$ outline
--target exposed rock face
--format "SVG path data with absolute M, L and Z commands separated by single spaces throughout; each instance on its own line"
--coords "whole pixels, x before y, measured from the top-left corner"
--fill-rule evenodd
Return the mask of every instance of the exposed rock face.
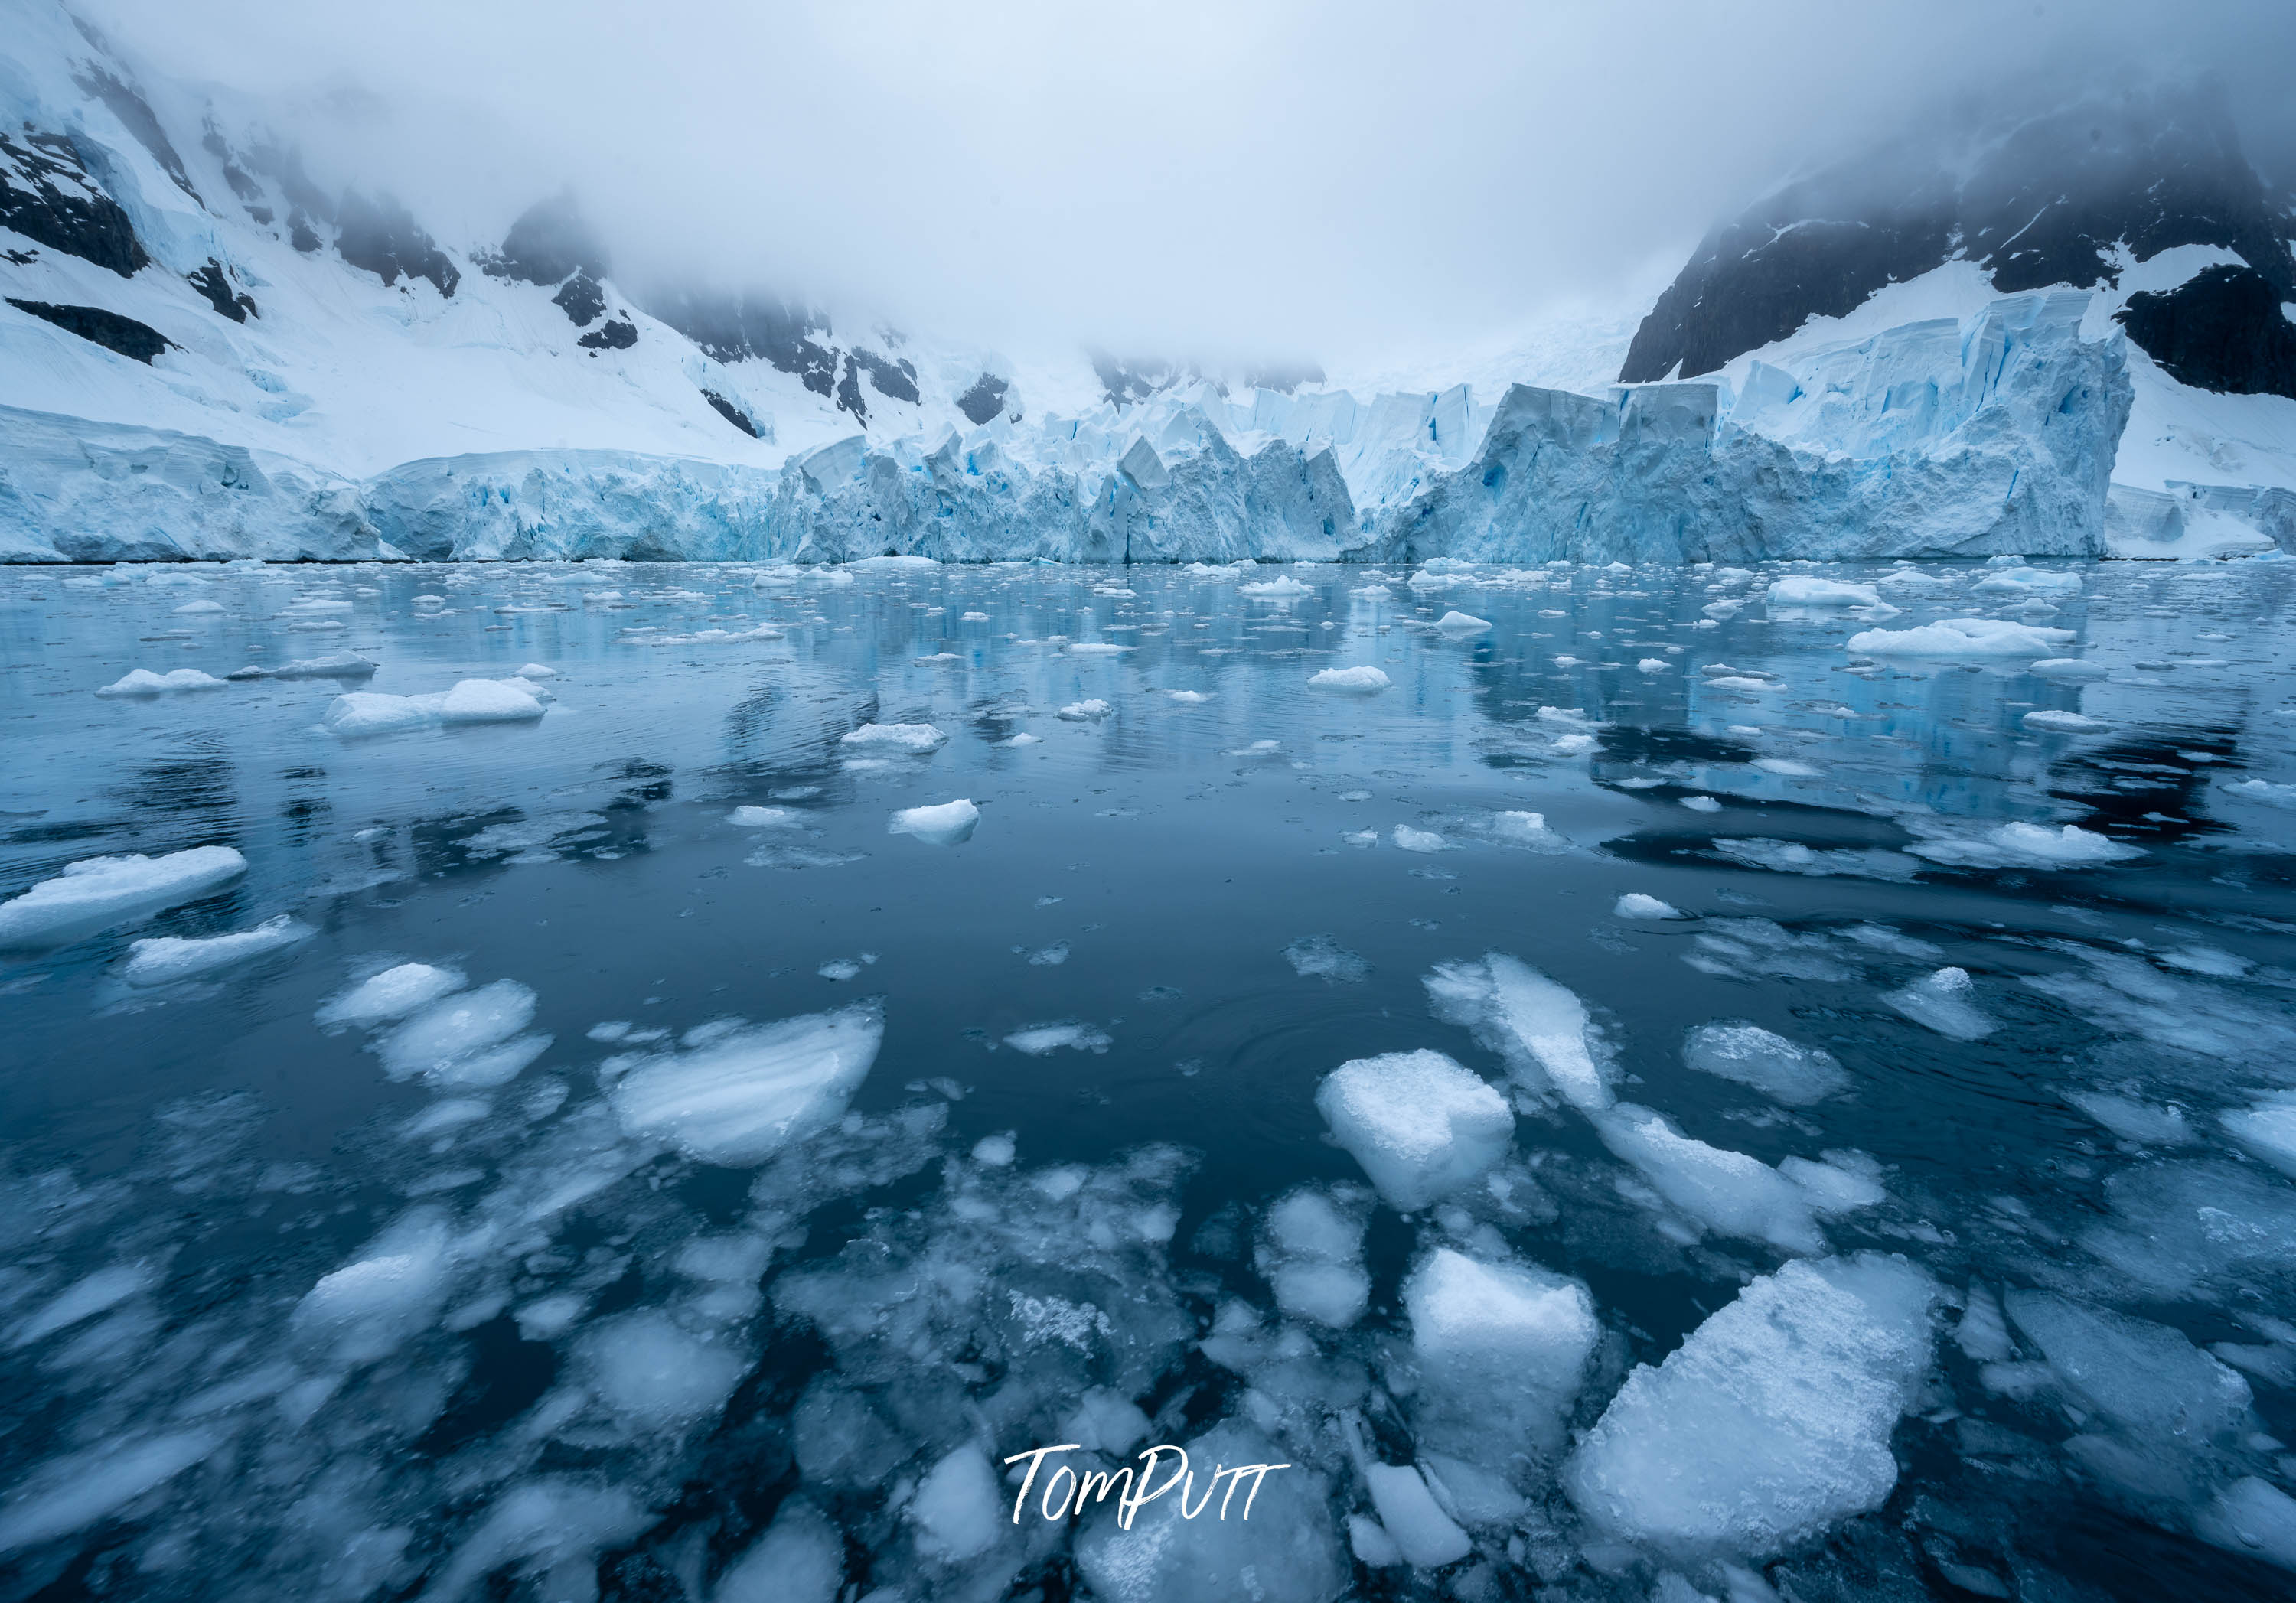
M 1788 336 L 1813 315 L 1842 316 L 1889 282 L 1907 281 L 1958 256 L 1989 266 L 2001 291 L 2117 282 L 2122 244 L 2139 261 L 2177 244 L 2216 245 L 2235 251 L 2284 299 L 2296 299 L 2296 266 L 2285 238 L 2291 231 L 2243 155 L 2216 90 L 2206 86 L 2080 104 L 1979 142 L 1963 167 L 1904 156 L 1860 159 L 1784 188 L 1711 233 L 1641 326 L 1620 373 L 1627 383 L 1715 372 L 1736 356 Z
M 813 335 L 827 336 L 827 323 L 819 315 L 767 295 L 723 293 L 679 290 L 652 295 L 641 303 L 644 310 L 687 338 L 718 362 L 734 363 L 753 357 L 762 359 L 779 371 L 797 376 L 808 389 L 832 397 L 838 380 L 839 356 Z
M 701 393 L 706 402 L 717 412 L 742 433 L 753 438 L 760 438 L 760 432 L 745 410 L 717 391 L 703 388 Z
M 625 349 L 635 346 L 637 340 L 637 332 L 633 323 L 621 319 L 611 319 L 599 328 L 582 336 L 577 342 L 581 348 L 592 350 Z
M 234 289 L 223 265 L 211 257 L 198 271 L 185 275 L 187 282 L 206 299 L 217 313 L 234 322 L 243 323 L 250 315 L 258 315 L 256 304 L 250 296 Z
M 124 277 L 132 275 L 150 261 L 126 212 L 89 170 L 71 141 L 58 134 L 0 132 L 0 225 L 50 247 L 108 268 Z
M 577 328 L 586 327 L 603 315 L 605 310 L 605 296 L 602 286 L 586 273 L 578 271 L 565 281 L 553 299 L 553 303 L 563 311 Z
M 2206 269 L 2168 293 L 2136 293 L 2117 317 L 2132 339 L 2183 384 L 2215 391 L 2241 394 L 2273 394 L 2296 398 L 2296 327 L 2281 309 L 2285 295 L 2263 274 L 2250 268 L 2225 265 Z
M 984 425 L 1001 413 L 1010 387 L 1007 380 L 985 372 L 957 399 L 955 404 L 960 413 L 975 426 Z
M 396 283 L 400 275 L 430 281 L 443 297 L 451 298 L 461 276 L 458 270 L 401 205 L 386 196 L 372 200 L 356 192 L 347 194 L 338 211 L 338 249 L 346 262 L 378 274 L 386 286 Z
M 545 286 L 558 284 L 580 273 L 599 281 L 611 275 L 611 260 L 570 192 L 537 203 L 521 215 L 506 233 L 500 251 L 480 262 L 482 270 L 493 276 Z
M 173 344 L 144 323 L 94 307 L 50 303 L 11 298 L 7 304 L 120 355 L 148 364 L 163 350 L 171 348 Z
M 148 102 L 138 91 L 108 69 L 89 61 L 74 78 L 81 90 L 104 103 L 184 193 L 199 201 L 200 198 L 181 159 Z

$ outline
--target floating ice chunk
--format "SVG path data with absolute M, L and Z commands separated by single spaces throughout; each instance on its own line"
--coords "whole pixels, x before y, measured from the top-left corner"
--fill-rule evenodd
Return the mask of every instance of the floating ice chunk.
M 1209 702 L 1212 698 L 1206 693 L 1185 690 L 1176 690 L 1167 692 L 1169 699 L 1178 704 L 1194 706 Z
M 1665 1200 L 1702 1226 L 1731 1237 L 1765 1240 L 1788 1253 L 1823 1252 L 1825 1244 L 1813 1217 L 1809 1197 L 1784 1174 L 1746 1154 L 1717 1148 L 1685 1135 L 1667 1119 L 1650 1109 L 1624 1104 L 1595 1116 L 1595 1130 L 1610 1150 L 1641 1172 Z
M 367 1362 L 387 1354 L 430 1323 L 449 1287 L 453 1263 L 452 1237 L 443 1215 L 422 1206 L 391 1223 L 345 1265 L 321 1278 L 294 1309 L 293 1322 L 299 1328 L 324 1332 L 335 1338 L 340 1356 L 349 1362 Z
M 1281 575 L 1271 580 L 1243 584 L 1238 587 L 1238 593 L 1248 597 L 1294 599 L 1312 593 L 1311 587 L 1288 575 Z
M 0 949 L 58 945 L 202 896 L 246 871 L 246 858 L 232 846 L 207 846 L 153 857 L 139 854 L 91 858 L 68 863 L 61 876 L 39 882 L 23 894 L 0 904 Z
M 1632 920 L 1677 920 L 1686 917 L 1680 911 L 1664 901 L 1643 893 L 1628 893 L 1620 896 L 1614 904 L 1613 914 L 1618 918 Z
M 226 682 L 196 669 L 185 667 L 161 674 L 143 668 L 133 670 L 119 680 L 93 692 L 98 696 L 113 698 L 153 696 L 173 692 L 226 688 Z
M 1308 683 L 1314 688 L 1364 694 L 1375 693 L 1390 687 L 1390 678 L 1381 668 L 1368 665 L 1323 669 L 1309 677 Z
M 0 1515 L 0 1553 L 56 1539 L 83 1528 L 212 1455 L 228 1438 L 225 1432 L 197 1429 L 163 1435 L 132 1437 L 48 1461 L 12 1491 L 10 1504 Z
M 2173 1105 L 2156 1107 L 2130 1098 L 2101 1092 L 2068 1092 L 2066 1100 L 2124 1141 L 2139 1145 L 2181 1145 L 2195 1138 L 2181 1109 Z
M 963 843 L 972 836 L 980 817 L 978 807 L 971 799 L 961 798 L 942 804 L 898 810 L 889 822 L 888 833 L 910 835 L 929 844 L 944 846 Z
M 857 961 L 849 959 L 837 959 L 820 965 L 816 971 L 819 977 L 837 982 L 849 981 L 862 973 L 862 966 Z
M 1360 1262 L 1365 1220 L 1341 1209 L 1324 1193 L 1308 1187 L 1290 1193 L 1270 1210 L 1266 1225 L 1267 1243 L 1258 1260 L 1282 1312 L 1335 1329 L 1348 1329 L 1360 1318 L 1367 1304 L 1371 1282 Z
M 1437 1017 L 1474 1030 L 1480 1039 L 1506 1058 L 1515 1079 L 1535 1092 L 1555 1092 L 1581 1111 L 1593 1112 L 1609 1107 L 1612 1100 L 1606 1072 L 1595 1055 L 1599 1043 L 1583 1004 L 1573 993 L 1519 960 L 1502 953 L 1489 953 L 1481 962 L 1441 964 L 1423 980 Z
M 935 726 L 929 724 L 880 724 L 872 723 L 857 728 L 840 737 L 840 744 L 865 748 L 882 748 L 918 754 L 933 752 L 947 741 L 947 736 Z
M 357 737 L 405 732 L 435 725 L 532 721 L 544 716 L 544 706 L 530 691 L 509 681 L 465 679 L 447 691 L 405 697 L 370 691 L 349 691 L 335 698 L 322 721 L 324 727 L 340 737 Z
M 1908 566 L 1903 566 L 1882 577 L 1875 584 L 1914 588 L 1934 588 L 1945 582 L 1938 577 Z
M 1877 656 L 1898 655 L 1933 656 L 1956 658 L 2046 658 L 2075 638 L 2074 632 L 1997 619 L 1955 618 L 1941 620 L 1901 631 L 1869 630 L 1851 635 L 1846 645 L 1850 652 Z
M 726 822 L 743 828 L 784 829 L 800 827 L 803 816 L 797 811 L 787 807 L 746 805 L 734 808 L 726 816 Z
M 349 652 L 338 652 L 317 658 L 295 659 L 274 666 L 250 665 L 234 671 L 226 677 L 233 681 L 272 679 L 288 681 L 323 678 L 349 681 L 368 679 L 378 670 L 379 663 Z
M 1671 670 L 1674 665 L 1662 658 L 1646 658 L 1639 660 L 1636 665 L 1638 671 L 1647 674 L 1654 674 Z
M 1566 838 L 1551 829 L 1541 813 L 1520 810 L 1506 810 L 1493 814 L 1488 827 L 1491 837 L 1505 844 L 1540 852 L 1557 852 L 1569 849 L 1570 842 Z
M 1971 998 L 1973 985 L 1966 971 L 1957 967 L 1942 968 L 1899 990 L 1883 994 L 1881 1000 L 1902 1015 L 1939 1033 L 1961 1040 L 1977 1040 L 1998 1028 L 1997 1022 L 1978 1008 Z
M 1004 1036 L 1004 1043 L 1026 1054 L 1038 1057 L 1063 1048 L 1104 1053 L 1113 1043 L 1105 1032 L 1088 1025 L 1074 1021 L 1033 1025 Z
M 2000 826 L 1976 838 L 1941 838 L 1915 842 L 1906 848 L 1909 853 L 1948 866 L 1979 868 L 2021 866 L 2079 868 L 2144 856 L 2144 849 L 2117 842 L 2103 835 L 2068 824 L 2054 831 L 2042 826 L 2019 822 Z
M 221 603 L 209 599 L 194 600 L 172 609 L 175 615 L 183 616 L 218 614 L 226 610 Z
M 86 1275 L 30 1315 L 8 1334 L 7 1346 L 12 1350 L 27 1346 L 94 1316 L 158 1285 L 160 1276 L 149 1264 L 111 1265 Z
M 1060 1425 L 1058 1434 L 1062 1440 L 1074 1440 L 1088 1451 L 1112 1456 L 1124 1455 L 1146 1438 L 1152 1424 L 1144 1411 L 1120 1393 L 1107 1387 L 1093 1387 L 1085 1392 L 1074 1412 Z
M 2251 1108 L 2223 1114 L 2219 1120 L 2227 1134 L 2249 1152 L 2287 1174 L 2296 1179 L 2296 1094 L 2283 1094 L 2268 1099 Z
M 1370 1288 L 1369 1277 L 1359 1264 L 1292 1261 L 1274 1264 L 1267 1276 L 1279 1310 L 1292 1316 L 1308 1319 L 1333 1329 L 1348 1329 L 1360 1318 L 1367 1304 Z
M 400 1018 L 463 987 L 464 978 L 459 970 L 410 961 L 387 969 L 356 985 L 323 1005 L 314 1018 L 322 1027 L 350 1026 L 366 1027 Z
M 1502 1157 L 1513 1140 L 1513 1117 L 1504 1097 L 1491 1084 L 1442 1053 L 1423 1050 L 1351 1060 L 1327 1075 L 1316 1093 L 1316 1103 L 1339 1144 L 1355 1157 L 1385 1200 L 1402 1212 L 1424 1207 L 1479 1177 Z
M 1073 722 L 1092 722 L 1106 717 L 1113 711 L 1111 704 L 1103 699 L 1093 698 L 1065 705 L 1058 709 L 1055 716 L 1062 720 Z
M 517 677 L 529 680 L 536 680 L 556 677 L 559 670 L 545 665 L 530 662 L 521 667 L 516 673 Z
M 1423 854 L 1433 853 L 1448 849 L 1448 842 L 1439 833 L 1416 829 L 1407 825 L 1397 824 L 1392 832 L 1393 842 L 1399 849 Z
M 655 1429 L 678 1428 L 719 1411 L 750 1366 L 739 1351 L 682 1329 L 664 1311 L 639 1309 L 592 1326 L 574 1344 L 573 1359 L 589 1390 L 608 1408 L 633 1422 Z
M 2095 732 L 2112 727 L 2109 723 L 2070 711 L 2052 709 L 2044 709 L 2026 714 L 2021 721 L 2023 727 L 2043 732 L 2069 734 Z
M 711 1603 L 834 1603 L 845 1577 L 844 1540 L 835 1525 L 808 1499 L 794 1497 L 783 1501 L 767 1532 L 728 1567 L 710 1594 Z
M 1132 650 L 1131 646 L 1114 642 L 1073 642 L 1064 648 L 1069 654 L 1093 656 L 1111 656 Z
M 537 999 L 529 986 L 504 978 L 472 992 L 442 999 L 398 1026 L 376 1044 L 386 1073 L 395 1080 L 420 1075 L 435 1078 L 447 1076 L 458 1062 L 499 1044 L 525 1028 L 535 1013 Z
M 1395 1566 L 1405 1562 L 1401 1550 L 1381 1525 L 1369 1516 L 1350 1513 L 1348 1517 L 1349 1549 L 1360 1563 L 1374 1569 Z
M 988 1550 L 999 1539 L 1004 1499 L 987 1456 L 976 1446 L 965 1445 L 945 1455 L 924 1475 L 907 1509 L 907 1517 L 915 1528 L 917 1549 L 929 1557 L 951 1563 L 971 1559 Z
M 1992 569 L 1972 587 L 1975 592 L 1998 593 L 2076 593 L 2081 588 L 2079 574 L 2065 569 L 2040 569 L 2027 566 L 2009 566 Z
M 1433 1567 L 1455 1562 L 1473 1550 L 1467 1533 L 1437 1505 L 1417 1468 L 1373 1463 L 1365 1468 L 1365 1479 L 1380 1521 L 1405 1561 L 1417 1567 Z
M 1023 731 L 994 744 L 1006 748 L 1017 748 L 1041 742 L 1043 738 Z
M 1433 626 L 1437 630 L 1445 634 L 1463 636 L 1487 631 L 1492 626 L 1490 622 L 1454 609 L 1447 611 Z
M 2195 1522 L 2195 1530 L 2205 1541 L 2231 1551 L 2259 1558 L 2286 1569 L 2296 1570 L 2296 1501 L 2259 1476 L 2243 1476 L 2222 1492 Z
M 478 1594 L 486 1577 L 513 1566 L 542 1573 L 557 1585 L 526 1589 L 539 1596 L 584 1596 L 578 1587 L 594 1589 L 598 1552 L 635 1538 L 648 1524 L 647 1515 L 626 1494 L 570 1481 L 542 1480 L 514 1485 L 499 1497 L 485 1520 L 433 1578 L 422 1595 L 446 1603 Z
M 1414 1426 L 1423 1442 L 1476 1464 L 1505 1470 L 1523 1458 L 1546 1459 L 1561 1450 L 1569 1414 L 1602 1334 L 1587 1287 L 1534 1265 L 1483 1262 L 1447 1247 L 1435 1248 L 1407 1277 L 1402 1291 L 1422 1386 L 1414 1403 Z
M 2095 681 L 2107 678 L 2111 669 L 2104 664 L 2077 658 L 2046 658 L 2030 664 L 2028 672 L 2044 677 L 2064 681 Z
M 157 937 L 134 941 L 122 977 L 130 986 L 149 986 L 168 984 L 209 973 L 309 938 L 316 931 L 283 913 L 241 933 L 205 937 Z
M 2053 1293 L 2013 1288 L 2003 1298 L 2007 1315 L 2088 1408 L 2143 1437 L 2194 1450 L 2239 1429 L 2247 1417 L 2252 1394 L 2245 1379 L 2168 1326 L 2084 1305 Z
M 1850 1080 L 1836 1059 L 1823 1049 L 1805 1046 L 1749 1022 L 1733 1021 L 1695 1026 L 1686 1034 L 1682 1053 L 1686 1067 L 1748 1085 L 1783 1104 L 1806 1107 L 1848 1091 Z
M 2265 1276 L 2276 1282 L 2296 1271 L 2296 1194 L 2277 1174 L 2267 1178 L 2253 1165 L 2222 1162 L 2166 1162 L 2135 1165 L 2110 1176 L 2104 1185 L 2113 1220 L 2084 1232 L 2081 1244 L 2108 1264 L 2148 1287 L 2179 1294 L 2210 1280 L 2248 1285 Z
M 1333 984 L 1357 984 L 1371 973 L 1371 966 L 1357 954 L 1340 946 L 1331 936 L 1320 935 L 1298 938 L 1283 949 L 1283 955 L 1300 977 L 1316 977 Z
M 1017 1155 L 1017 1145 L 1014 1133 L 1008 1132 L 984 1136 L 971 1149 L 971 1155 L 975 1162 L 989 1167 L 1007 1167 L 1013 1162 Z
M 1790 1156 L 1778 1164 L 1778 1172 L 1801 1190 L 1812 1210 L 1820 1215 L 1830 1216 L 1874 1206 L 1886 1200 L 1887 1193 L 1880 1182 L 1881 1166 L 1862 1154 L 1846 1151 L 1827 1151 L 1822 1162 Z
M 1874 585 L 1844 582 L 1804 576 L 1792 576 L 1774 582 L 1767 588 L 1766 598 L 1770 605 L 1829 608 L 1876 607 L 1883 605 Z
M 838 1119 L 874 1062 L 884 1033 L 882 1007 L 866 1002 L 829 1013 L 803 1016 L 761 1026 L 740 1025 L 689 1050 L 655 1054 L 627 1061 L 611 1085 L 608 1098 L 624 1130 L 635 1137 L 666 1141 L 701 1161 L 730 1166 L 755 1166 L 791 1141 L 824 1128 Z
M 1867 1255 L 1793 1264 L 1756 1280 L 1701 1325 L 1660 1367 L 1637 1366 L 1565 1468 L 1562 1484 L 1572 1501 L 1602 1530 L 1673 1553 L 1734 1552 L 1759 1558 L 1781 1550 L 1845 1517 L 1882 1505 L 1899 1472 L 1889 1439 L 1930 1365 L 1931 1308 L 1938 1289 L 1926 1273 L 1901 1259 Z
M 1679 798 L 1679 805 L 1693 811 L 1703 814 L 1712 814 L 1721 811 L 1722 804 L 1713 797 L 1705 795 L 1694 795 Z

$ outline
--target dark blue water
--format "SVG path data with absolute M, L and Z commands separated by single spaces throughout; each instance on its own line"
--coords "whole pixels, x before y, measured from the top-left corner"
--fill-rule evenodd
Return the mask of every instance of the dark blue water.
M 2003 589 L 1998 567 L 1931 567 L 1932 585 L 1883 585 L 1897 617 L 1765 604 L 1771 572 L 1059 569 L 862 564 L 845 572 L 595 564 L 483 568 L 86 569 L 0 573 L 0 893 L 12 896 L 86 858 L 231 846 L 248 868 L 223 888 L 0 963 L 4 1586 L 11 1597 L 713 1597 L 769 1527 L 792 1589 L 828 1553 L 854 1597 L 1532 1596 L 2024 1597 L 2282 1596 L 2270 1496 L 2296 1490 L 2296 1147 L 2273 1099 L 2296 1086 L 2296 715 L 2285 564 L 2107 564 Z M 1422 1569 L 1358 1561 L 1346 1518 L 1373 1513 L 1348 1436 L 1407 1464 L 1424 1406 L 1401 1285 L 1439 1246 L 1583 1282 L 1603 1332 L 1562 1423 L 1589 1430 L 1623 1380 L 1790 1259 L 1896 1253 L 1934 1283 L 1885 1496 L 1788 1542 L 1672 1543 L 1592 1525 L 1556 1480 L 1563 1447 L 1508 1471 L 1521 1508 L 1468 1526 L 1470 1555 Z M 1119 1583 L 1044 1521 L 955 1540 L 938 1523 L 960 1459 L 1065 1441 L 1086 1399 L 1136 1405 L 1156 1442 L 1243 1420 L 1316 1479 L 1251 1576 L 1179 1547 Z M 1614 1092 L 1709 1149 L 1866 1175 L 1882 1199 L 1808 1215 L 1799 1244 L 1685 1202 L 1481 1032 L 1431 1012 L 1429 975 L 1499 953 L 1580 998 Z M 758 1159 L 637 1129 L 610 1096 L 615 1052 L 666 1054 L 699 1026 L 809 1018 L 875 1001 L 883 1042 L 846 1108 Z M 1408 1215 L 1376 1199 L 1315 1102 L 1341 1062 L 1430 1048 L 1512 1098 L 1511 1203 L 1481 1185 Z M 374 1030 L 316 1022 L 355 981 L 406 961 L 528 989 L 545 1048 L 505 1079 L 390 1078 Z M 94 695 L 133 668 L 227 671 L 339 650 L 381 664 L 366 691 L 413 696 L 548 667 L 545 716 L 349 739 L 323 726 L 341 681 L 265 679 L 138 699 Z M 1362 1225 L 1368 1308 L 1339 1329 L 1276 1305 L 1268 1207 L 1307 1184 Z M 1837 1093 L 1799 1102 L 1685 1064 L 1686 1031 L 1744 1020 L 1839 1060 Z M 2030 658 L 1851 654 L 1851 634 L 1978 617 L 2070 632 L 2052 651 L 2101 678 L 2033 674 Z M 304 938 L 175 984 L 129 984 L 134 941 L 242 932 L 284 914 Z M 2172 1394 L 2160 1425 L 2110 1399 L 2169 1372 L 2231 1401 L 2219 1419 Z M 980 818 L 955 845 L 888 831 L 896 811 L 965 797 Z M 2018 1296 L 2046 1293 L 2128 1340 L 2050 1338 Z M 1988 1027 L 1966 1039 L 1883 999 L 1939 986 Z M 933 725 L 947 740 L 923 754 L 842 740 L 865 725 Z M 1388 676 L 1373 693 L 1311 688 L 1316 673 L 1358 665 Z M 1632 893 L 1677 916 L 1620 916 Z

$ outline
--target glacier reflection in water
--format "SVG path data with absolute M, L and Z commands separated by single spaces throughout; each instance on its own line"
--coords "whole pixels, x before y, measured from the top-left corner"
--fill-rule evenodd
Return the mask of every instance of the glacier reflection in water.
M 1 891 L 63 882 L 9 914 L 0 1357 L 10 1379 L 0 1566 L 10 1596 L 771 1599 L 1521 1597 L 2282 1595 L 2296 1556 L 2296 1058 L 2290 582 L 2283 563 L 1776 570 L 957 568 L 892 560 L 829 569 L 643 564 L 0 571 Z M 1218 1462 L 1276 1462 L 1249 1520 L 1013 1515 L 1002 1459 L 1059 1442 L 1102 1469 L 1161 1441 Z M 71 863 L 221 847 L 184 871 Z

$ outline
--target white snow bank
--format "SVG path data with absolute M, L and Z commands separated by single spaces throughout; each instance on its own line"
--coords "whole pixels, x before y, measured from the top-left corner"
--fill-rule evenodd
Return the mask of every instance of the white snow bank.
M 791 1141 L 819 1130 L 837 1119 L 873 1066 L 883 1036 L 882 1008 L 872 1002 L 760 1026 L 717 1029 L 685 1051 L 611 1058 L 601 1071 L 613 1070 L 609 1099 L 625 1131 L 636 1137 L 663 1141 L 705 1162 L 743 1167 L 761 1163 Z
M 60 877 L 39 882 L 24 894 L 0 904 L 0 949 L 61 945 L 100 930 L 201 896 L 247 871 L 246 858 L 234 848 L 210 845 L 155 857 L 137 854 L 86 859 L 68 864 Z
M 1587 1518 L 1616 1536 L 1675 1553 L 1733 1552 L 1758 1558 L 1781 1550 L 1841 1518 L 1880 1506 L 1898 1480 L 1890 1435 L 1928 1369 L 1933 1340 L 1929 1320 L 1938 1288 L 1924 1272 L 1899 1258 L 1869 1255 L 1792 1264 L 1753 1282 L 1703 1323 L 1660 1367 L 1637 1366 L 1564 1470 L 1564 1490 Z
M 316 931 L 283 913 L 241 933 L 205 937 L 158 937 L 134 941 L 122 977 L 130 986 L 152 987 L 207 974 L 309 938 Z
M 1315 1100 L 1339 1145 L 1355 1157 L 1384 1199 L 1402 1212 L 1423 1208 L 1479 1177 L 1503 1156 L 1512 1140 L 1514 1118 L 1503 1096 L 1489 1084 L 1442 1053 L 1423 1050 L 1350 1060 L 1324 1078 Z

